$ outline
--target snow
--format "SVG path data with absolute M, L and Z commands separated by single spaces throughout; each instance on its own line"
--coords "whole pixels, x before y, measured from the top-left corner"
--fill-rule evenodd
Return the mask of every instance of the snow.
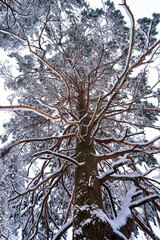
M 107 171 L 102 175 L 98 177 L 98 179 L 103 180 L 104 180 L 108 177 L 110 176 L 114 178 L 125 178 L 130 179 L 137 178 L 141 177 L 141 175 L 137 173 L 130 175 L 119 175 L 115 174 L 114 175 L 115 171 L 116 168 L 121 166 L 128 162 L 127 156 L 129 155 L 127 154 L 125 154 L 121 159 L 113 163 L 112 163 L 111 167 L 113 167 Z
M 136 192 L 136 188 L 133 184 L 131 188 L 128 192 L 122 206 L 121 210 L 118 215 L 113 221 L 112 219 L 112 225 L 114 225 L 114 228 L 119 229 L 126 224 L 126 222 L 128 218 L 131 214 L 130 207 L 131 201 L 132 203 L 132 198 L 135 192 Z
M 106 219 L 106 215 L 102 210 L 98 208 L 98 209 L 93 210 L 93 214 L 92 212 L 93 216 L 99 217 L 98 218 L 103 222 L 107 222 Z
M 82 227 L 91 223 L 92 219 L 91 221 L 91 218 L 88 218 L 88 219 L 84 221 L 81 223 Z
M 111 167 L 114 168 L 114 167 L 122 165 L 126 163 L 127 162 L 128 162 L 127 156 L 129 155 L 127 154 L 125 154 L 122 158 L 114 163 L 112 163 Z
M 62 232 L 66 229 L 67 229 L 72 225 L 73 221 L 73 219 L 70 219 L 67 223 L 63 225 L 63 226 L 56 234 L 53 238 L 52 240 L 58 240 L 60 235 L 61 233 L 62 235 Z
M 90 215 L 91 217 L 85 220 L 81 223 L 81 227 L 76 231 L 78 231 L 77 234 L 80 234 L 81 230 L 82 227 L 82 230 L 84 226 L 92 223 L 92 221 L 94 225 L 94 221 L 97 217 L 98 218 L 103 222 L 106 223 L 108 222 L 112 228 L 115 233 L 123 239 L 126 240 L 128 239 L 120 232 L 121 227 L 123 227 L 126 223 L 128 219 L 131 215 L 131 210 L 129 209 L 133 206 L 131 205 L 139 204 L 144 201 L 146 201 L 158 196 L 157 194 L 153 194 L 149 196 L 141 198 L 142 199 L 132 202 L 133 197 L 137 196 L 143 193 L 141 190 L 137 191 L 136 187 L 133 183 L 132 185 L 126 196 L 121 209 L 118 215 L 118 216 L 113 219 L 109 219 L 105 213 L 100 209 L 99 210 L 98 206 L 93 204 L 92 206 L 87 205 L 87 204 L 80 207 L 78 206 L 76 206 L 79 211 L 90 211 Z
M 90 175 L 89 180 L 88 186 L 91 187 L 93 186 L 92 175 L 91 177 Z
M 102 180 L 113 174 L 115 171 L 114 169 L 109 169 L 107 172 L 102 175 L 97 178 L 101 180 Z
M 151 195 L 144 197 L 129 204 L 131 205 L 129 205 L 130 207 L 139 205 L 144 203 L 145 202 L 150 200 L 151 199 L 157 198 L 159 196 L 156 194 L 151 194 Z
M 50 179 L 60 173 L 61 173 L 62 170 L 64 166 L 63 164 L 58 170 L 51 174 L 46 178 L 41 181 L 36 185 L 34 185 L 34 182 L 32 182 L 26 191 L 23 191 L 19 193 L 17 191 L 17 195 L 10 199 L 9 201 L 12 201 L 16 199 L 21 196 L 23 196 L 29 192 L 35 191 L 37 189 L 46 182 L 50 180 L 48 179 Z M 47 188 L 52 188 L 52 186 L 51 186 Z M 41 191 L 44 189 L 39 190 Z
M 79 166 L 85 164 L 83 163 L 79 163 L 74 159 L 70 157 L 60 153 L 49 150 L 43 150 L 45 151 L 41 151 L 36 153 L 31 156 L 36 157 L 37 157 L 44 154 L 50 154 L 65 160 L 69 161 L 69 162 L 74 164 L 75 166 Z
M 130 175 L 120 174 L 121 175 L 116 174 L 113 174 L 112 176 L 113 178 L 122 179 L 127 179 L 127 180 L 131 179 L 131 180 L 135 178 L 139 178 L 143 176 L 142 175 L 138 173 L 134 173 Z
M 75 230 L 74 234 L 77 235 L 82 235 L 83 233 L 82 228 L 80 226 L 79 228 Z
M 160 139 L 160 135 L 151 140 L 145 143 L 144 142 L 140 143 L 137 144 L 140 146 L 146 146 L 151 144 Z
M 114 232 L 125 240 L 127 240 L 127 239 L 119 230 L 121 227 L 125 225 L 128 218 L 131 214 L 130 208 L 130 204 L 132 200 L 132 198 L 136 191 L 136 188 L 133 184 L 130 190 L 129 190 L 125 199 L 122 206 L 121 210 L 118 215 L 117 217 L 112 220 L 110 219 L 106 216 L 105 217 L 108 222 L 112 228 Z
M 124 0 L 122 0 L 122 4 L 121 4 L 123 8 L 124 8 L 126 12 L 128 17 L 130 20 L 131 27 L 130 28 L 130 36 L 129 47 L 128 54 L 126 62 L 126 65 L 122 74 L 123 77 L 124 75 L 128 69 L 130 61 L 130 60 L 132 53 L 134 41 L 134 30 L 135 22 L 134 17 L 128 6 L 126 5 L 126 1 Z
M 15 38 L 21 41 L 26 43 L 26 39 L 24 39 L 17 35 L 13 33 L 6 30 L 0 29 L 0 32 L 3 33 L 10 35 L 10 36 Z
M 21 110 L 26 111 L 30 111 L 36 113 L 36 114 L 45 118 L 48 120 L 48 119 L 53 120 L 61 118 L 60 116 L 53 117 L 50 115 L 41 111 L 41 110 L 35 108 L 30 106 L 0 106 L 0 111 L 23 111 Z
M 102 222 L 106 223 L 108 222 L 112 228 L 115 233 L 120 236 L 125 240 L 127 240 L 127 239 L 118 229 L 124 224 L 125 224 L 127 219 L 126 219 L 130 213 L 130 210 L 126 212 L 125 211 L 125 209 L 120 216 L 113 220 L 109 219 L 105 213 L 95 205 L 93 203 L 93 205 L 89 207 L 89 205 L 85 205 L 80 208 L 81 212 L 83 210 L 89 210 L 91 215 L 91 218 L 84 221 L 81 226 L 83 227 L 83 226 L 92 222 L 93 220 L 93 223 L 95 218 L 99 218 Z M 128 206 L 131 200 L 130 201 L 131 196 L 129 199 L 127 199 L 125 203 L 128 205 L 126 206 Z M 133 190 L 132 188 L 130 192 L 129 196 Z M 124 211 L 125 213 L 125 215 L 123 217 Z
M 39 103 L 44 106 L 45 106 L 50 109 L 55 111 L 54 115 L 58 115 L 59 113 L 58 109 L 49 105 L 48 105 L 44 102 L 41 100 L 37 98 L 36 99 L 38 102 Z
M 100 154 L 98 155 L 94 154 L 96 155 L 94 156 L 98 158 L 96 159 L 100 161 L 110 159 L 112 158 L 115 158 L 123 154 L 129 153 L 129 152 L 134 150 L 134 149 L 132 146 L 131 148 L 125 149 L 114 151 L 110 153 L 108 153 L 104 155 Z M 138 149 L 137 151 L 139 151 Z

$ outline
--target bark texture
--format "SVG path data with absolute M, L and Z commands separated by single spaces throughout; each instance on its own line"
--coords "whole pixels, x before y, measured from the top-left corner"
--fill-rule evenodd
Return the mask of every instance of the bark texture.
M 75 175 L 75 190 L 74 207 L 73 236 L 73 240 L 106 240 L 104 239 L 113 240 L 121 240 L 125 238 L 120 236 L 124 234 L 128 240 L 129 239 L 133 227 L 132 220 L 128 218 L 127 224 L 120 229 L 121 231 L 119 235 L 113 230 L 111 226 L 106 220 L 106 213 L 103 205 L 101 189 L 101 183 L 97 176 L 98 176 L 97 163 L 95 157 L 95 149 L 91 143 L 90 134 L 88 131 L 87 125 L 89 124 L 90 120 L 89 116 L 85 117 L 86 113 L 85 99 L 83 95 L 84 91 L 82 85 L 79 97 L 79 103 L 77 107 L 77 111 L 79 112 L 79 117 L 83 119 L 82 127 L 81 132 L 82 139 L 77 140 L 76 151 L 77 161 L 83 165 L 76 168 Z
M 109 223 L 106 222 L 106 214 L 105 210 L 103 206 L 101 191 L 101 183 L 97 177 L 97 164 L 94 158 L 94 151 L 93 147 L 89 143 L 89 138 L 88 141 L 81 141 L 77 143 L 77 161 L 84 164 L 76 169 L 75 176 L 75 196 L 74 203 L 75 207 L 74 212 L 73 235 L 73 240 L 83 240 L 81 239 L 90 240 L 102 240 L 106 239 L 111 240 L 118 240 L 125 239 L 119 235 L 120 234 L 115 233 Z M 132 230 L 134 224 L 132 219 L 130 217 L 127 221 L 126 225 L 122 227 L 119 231 L 121 235 L 121 233 L 129 240 Z

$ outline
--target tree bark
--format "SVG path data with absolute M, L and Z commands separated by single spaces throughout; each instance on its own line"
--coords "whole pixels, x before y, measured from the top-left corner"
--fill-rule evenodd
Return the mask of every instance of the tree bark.
M 73 235 L 73 240 L 102 240 L 106 239 L 111 240 L 121 240 L 125 238 L 119 236 L 119 234 L 115 233 L 112 228 L 110 224 L 106 220 L 106 216 L 105 210 L 103 206 L 101 191 L 101 184 L 99 180 L 96 176 L 97 176 L 97 164 L 94 158 L 94 151 L 93 147 L 89 144 L 89 140 L 87 141 L 82 141 L 77 144 L 77 161 L 84 164 L 76 168 L 75 175 L 75 197 L 74 202 L 75 210 L 74 208 Z M 120 229 L 121 233 L 128 239 L 130 238 L 131 232 L 134 224 L 131 218 L 129 218 L 125 226 Z
M 73 225 L 73 240 L 106 240 L 121 240 L 125 238 L 119 236 L 119 234 L 115 233 L 107 220 L 107 216 L 104 209 L 102 200 L 101 187 L 101 182 L 97 177 L 98 175 L 97 162 L 95 158 L 95 150 L 90 141 L 90 137 L 87 131 L 87 126 L 90 121 L 89 115 L 83 119 L 81 132 L 82 140 L 77 140 L 76 151 L 76 160 L 83 165 L 76 168 L 75 173 L 75 193 L 74 202 Z M 79 103 L 77 109 L 80 119 L 84 117 L 86 113 L 85 102 L 83 94 L 83 85 L 79 94 Z M 120 229 L 123 236 L 125 235 L 127 239 L 129 239 L 133 227 L 129 219 L 127 222 L 127 228 L 124 226 Z
M 95 239 L 104 239 L 103 230 L 106 224 L 97 215 L 98 212 L 102 211 L 103 207 L 102 202 L 100 181 L 96 178 L 97 172 L 97 165 L 94 159 L 92 146 L 91 146 L 85 141 L 77 144 L 77 160 L 81 163 L 85 163 L 76 169 L 75 176 L 75 200 L 74 205 L 75 203 L 74 217 L 73 238 L 74 240 L 83 239 L 93 239 L 93 235 Z

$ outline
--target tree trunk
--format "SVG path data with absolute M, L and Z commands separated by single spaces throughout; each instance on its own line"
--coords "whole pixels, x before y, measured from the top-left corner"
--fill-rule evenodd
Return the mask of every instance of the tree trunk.
M 75 174 L 75 196 L 74 203 L 75 207 L 74 211 L 73 236 L 73 240 L 102 240 L 106 239 L 111 240 L 120 240 L 125 239 L 115 233 L 110 225 L 106 220 L 106 214 L 103 206 L 101 192 L 101 184 L 99 180 L 96 176 L 97 176 L 97 164 L 94 159 L 94 151 L 93 147 L 89 145 L 89 141 L 84 141 L 77 143 L 77 160 L 81 163 L 85 163 L 77 168 Z M 131 220 L 128 220 L 128 225 L 123 228 L 121 232 L 125 235 L 128 240 L 132 230 L 133 225 Z
M 87 132 L 87 126 L 90 120 L 88 116 L 83 119 L 81 134 L 83 140 L 77 140 L 76 153 L 77 158 L 76 159 L 79 163 L 83 163 L 81 166 L 76 168 L 75 175 L 75 191 L 74 206 L 73 236 L 73 240 L 102 240 L 106 239 L 111 240 L 120 240 L 124 239 L 115 233 L 110 225 L 107 221 L 107 216 L 104 209 L 102 200 L 101 189 L 101 183 L 97 176 L 98 176 L 97 163 L 94 157 L 95 151 L 93 147 L 90 143 L 90 138 Z M 85 102 L 83 94 L 83 85 L 79 94 L 79 103 L 77 109 L 80 119 L 84 117 L 86 113 L 85 109 Z M 124 234 L 128 238 L 130 237 L 131 229 L 129 226 L 127 228 L 121 229 Z
M 98 217 L 98 213 L 102 215 L 103 211 L 102 210 L 103 208 L 102 203 L 101 190 L 100 181 L 96 178 L 97 172 L 97 165 L 94 160 L 93 151 L 92 147 L 86 142 L 81 142 L 77 144 L 77 160 L 84 164 L 76 169 L 75 176 L 75 200 L 74 221 L 73 240 L 84 239 L 93 239 L 93 235 L 95 239 L 103 239 L 104 235 L 103 231 L 105 224 L 103 223 L 102 216 Z

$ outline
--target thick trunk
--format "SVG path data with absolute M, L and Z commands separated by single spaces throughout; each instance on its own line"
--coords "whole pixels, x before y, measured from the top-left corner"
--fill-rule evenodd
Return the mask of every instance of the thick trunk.
M 105 226 L 102 219 L 98 215 L 103 213 L 102 209 L 103 209 L 102 203 L 101 190 L 100 181 L 96 178 L 97 172 L 97 165 L 94 160 L 93 151 L 92 147 L 85 142 L 77 143 L 77 156 L 78 154 L 77 160 L 85 164 L 76 169 L 75 178 L 75 200 L 74 221 L 73 240 L 84 239 L 93 239 L 93 235 L 95 239 L 103 239 L 104 235 L 103 230 Z
M 103 207 L 101 192 L 101 185 L 100 181 L 96 178 L 97 174 L 97 164 L 94 160 L 94 154 L 93 156 L 94 151 L 90 145 L 86 142 L 81 142 L 77 144 L 77 160 L 81 163 L 85 163 L 77 168 L 75 174 L 75 196 L 74 203 L 75 207 L 74 211 L 73 236 L 73 240 L 102 240 L 106 239 L 111 240 L 120 240 L 124 239 L 115 233 L 111 227 L 106 221 L 106 215 L 105 211 Z M 121 229 L 124 235 L 129 239 L 131 231 L 133 224 L 130 222 L 128 222 L 127 226 Z
M 81 134 L 83 141 L 77 141 L 76 153 L 78 162 L 83 164 L 79 167 L 76 168 L 75 177 L 75 196 L 74 203 L 73 240 L 106 240 L 104 239 L 113 240 L 120 240 L 125 239 L 115 233 L 110 225 L 107 221 L 107 216 L 104 209 L 102 200 L 101 189 L 101 183 L 97 176 L 97 163 L 94 157 L 95 151 L 93 147 L 90 143 L 90 139 L 87 133 L 87 126 L 90 120 L 88 116 L 83 119 Z M 80 119 L 83 118 L 86 113 L 85 110 L 85 103 L 83 93 L 83 85 L 79 94 L 79 104 L 77 108 L 79 115 Z M 124 235 L 129 239 L 131 231 L 130 225 L 132 225 L 128 220 L 127 228 L 121 229 L 121 231 Z

